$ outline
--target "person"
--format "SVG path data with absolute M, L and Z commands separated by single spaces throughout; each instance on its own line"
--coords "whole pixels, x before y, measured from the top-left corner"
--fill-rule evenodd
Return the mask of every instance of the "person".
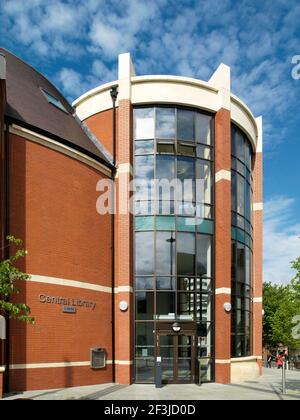
M 283 365 L 283 355 L 279 353 L 277 356 L 277 369 L 282 369 Z
M 272 359 L 272 355 L 270 353 L 267 358 L 267 367 L 270 368 L 272 367 L 271 363 L 273 358 Z

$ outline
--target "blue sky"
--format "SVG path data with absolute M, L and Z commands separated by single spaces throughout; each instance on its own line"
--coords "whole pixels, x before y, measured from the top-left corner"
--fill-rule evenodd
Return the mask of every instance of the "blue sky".
M 0 44 L 34 66 L 59 87 L 70 100 L 100 84 L 116 79 L 118 53 L 131 51 L 137 74 L 174 74 L 194 77 L 207 80 L 221 62 L 230 65 L 232 73 L 232 90 L 248 104 L 256 116 L 262 115 L 264 120 L 264 189 L 265 211 L 264 238 L 264 279 L 285 284 L 293 275 L 288 263 L 300 254 L 300 223 L 299 219 L 300 207 L 299 135 L 300 127 L 299 109 L 300 99 L 300 81 L 292 78 L 292 58 L 300 53 L 300 3 L 296 0 L 267 0 L 263 1 L 247 0 L 236 1 L 232 0 L 117 0 L 1 0 L 0 17 Z

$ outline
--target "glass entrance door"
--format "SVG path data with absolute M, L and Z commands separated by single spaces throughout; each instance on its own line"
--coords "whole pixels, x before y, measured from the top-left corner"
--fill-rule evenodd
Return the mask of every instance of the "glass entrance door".
M 193 335 L 177 334 L 163 334 L 159 333 L 157 336 L 157 356 L 161 357 L 162 371 L 162 383 L 194 383 L 195 379 L 195 338 Z

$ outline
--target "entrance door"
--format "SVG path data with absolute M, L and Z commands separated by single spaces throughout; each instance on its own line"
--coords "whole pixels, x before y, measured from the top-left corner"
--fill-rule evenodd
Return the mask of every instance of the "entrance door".
M 195 335 L 177 334 L 165 334 L 159 333 L 157 336 L 157 356 L 161 357 L 162 373 L 162 383 L 195 383 Z

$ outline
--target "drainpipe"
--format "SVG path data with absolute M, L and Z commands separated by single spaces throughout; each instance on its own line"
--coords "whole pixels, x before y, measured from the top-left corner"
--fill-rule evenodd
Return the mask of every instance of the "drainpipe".
M 116 102 L 118 94 L 118 89 L 116 85 L 111 89 L 110 94 L 112 99 L 113 107 L 113 167 L 114 165 L 112 176 L 113 180 L 112 191 L 112 235 L 111 239 L 112 245 L 112 253 L 111 257 L 112 261 L 112 314 L 111 313 L 112 319 L 112 381 L 114 384 L 116 380 L 115 357 L 115 192 L 116 160 Z

